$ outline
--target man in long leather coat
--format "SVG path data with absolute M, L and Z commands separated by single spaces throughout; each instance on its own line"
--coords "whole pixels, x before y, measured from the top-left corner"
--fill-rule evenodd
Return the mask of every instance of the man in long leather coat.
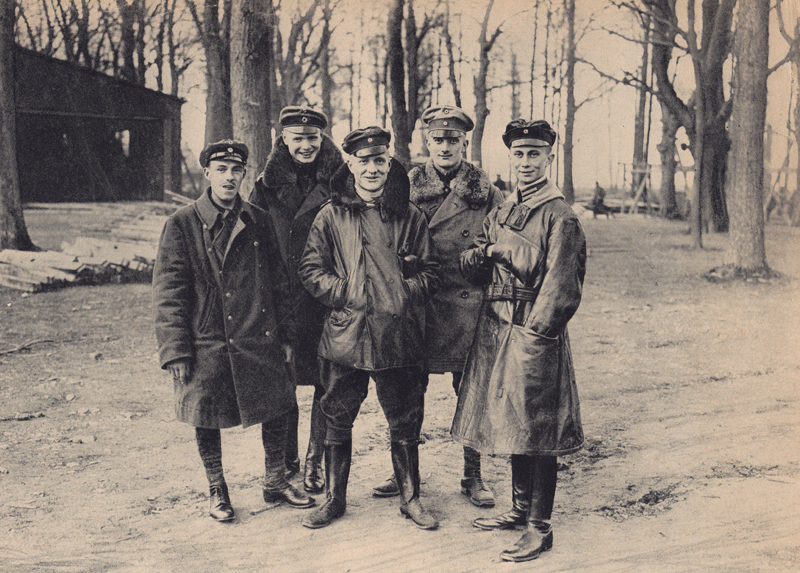
M 488 454 L 511 454 L 512 478 L 512 510 L 496 517 L 475 519 L 474 526 L 486 530 L 511 529 L 525 524 L 528 529 L 514 547 L 501 553 L 503 561 L 527 561 L 552 548 L 553 535 L 550 523 L 557 478 L 557 456 L 580 450 L 584 439 L 567 328 L 567 324 L 579 306 L 585 272 L 586 244 L 580 222 L 557 188 L 546 176 L 556 135 L 547 122 L 518 120 L 510 122 L 502 136 L 519 183 L 507 200 L 487 217 L 473 247 L 461 254 L 461 270 L 473 283 L 485 285 L 483 304 L 465 369 L 451 433 L 455 439 Z
M 433 241 L 441 263 L 441 286 L 426 308 L 426 359 L 424 377 L 428 378 L 429 373 L 452 373 L 454 391 L 458 393 L 463 367 L 472 339 L 482 299 L 482 289 L 471 284 L 459 273 L 459 259 L 461 252 L 470 247 L 486 215 L 503 201 L 504 196 L 491 182 L 486 172 L 466 161 L 467 133 L 473 129 L 475 123 L 462 109 L 452 106 L 434 106 L 424 111 L 420 118 L 427 129 L 426 144 L 431 157 L 425 164 L 410 170 L 411 199 L 425 214 Z M 495 503 L 493 492 L 483 483 L 479 452 L 466 444 L 463 449 L 464 464 L 460 490 L 477 507 L 493 507 Z M 399 494 L 393 477 L 373 489 L 373 496 L 382 497 Z
M 266 502 L 283 501 L 296 508 L 310 508 L 315 501 L 294 489 L 285 479 L 284 449 L 287 416 L 295 400 L 293 383 L 287 375 L 286 360 L 292 353 L 293 334 L 285 320 L 292 302 L 285 294 L 288 279 L 271 222 L 266 212 L 241 199 L 238 192 L 245 173 L 248 151 L 244 143 L 226 140 L 208 145 L 199 158 L 210 186 L 197 201 L 176 211 L 166 222 L 160 241 L 153 278 L 156 335 L 161 366 L 172 374 L 177 419 L 195 427 L 195 437 L 210 486 L 210 516 L 218 521 L 229 521 L 235 518 L 223 472 L 220 429 L 261 423 L 265 458 L 265 482 L 263 493 Z
M 297 385 L 311 385 L 315 387 L 311 413 L 309 439 L 304 468 L 304 489 L 309 493 L 321 493 L 324 488 L 324 479 L 321 467 L 324 447 L 325 419 L 318 404 L 325 390 L 321 387 L 317 356 L 317 351 L 326 309 L 304 289 L 297 275 L 297 268 L 312 223 L 322 205 L 330 199 L 330 179 L 343 162 L 341 155 L 334 143 L 323 131 L 327 125 L 327 117 L 321 112 L 305 106 L 287 106 L 281 112 L 279 118 L 282 129 L 250 196 L 250 202 L 268 211 L 275 227 L 281 252 L 289 274 L 288 292 L 296 302 L 289 319 L 297 325 L 298 339 L 291 367 Z M 296 401 L 289 419 L 286 446 L 286 466 L 291 476 L 299 471 L 298 442 L 298 410 Z
M 318 351 L 325 390 L 320 406 L 327 420 L 325 452 L 327 502 L 301 522 L 308 528 L 323 528 L 344 514 L 351 457 L 353 424 L 372 378 L 390 429 L 392 460 L 402 499 L 401 512 L 423 529 L 435 529 L 439 523 L 419 503 L 418 441 L 424 408 L 424 389 L 420 368 L 424 353 L 424 311 L 427 300 L 436 291 L 438 266 L 424 216 L 409 200 L 409 182 L 404 168 L 389 155 L 390 134 L 378 126 L 355 130 L 345 137 L 343 144 L 347 164 L 334 175 L 331 183 L 332 201 L 321 209 L 312 226 L 299 268 L 299 277 L 312 295 L 329 309 Z

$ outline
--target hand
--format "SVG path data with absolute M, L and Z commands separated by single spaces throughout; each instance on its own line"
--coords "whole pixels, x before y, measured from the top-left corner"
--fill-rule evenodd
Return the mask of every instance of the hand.
M 284 358 L 286 363 L 291 364 L 293 361 L 293 347 L 288 344 L 281 345 L 284 354 Z
M 462 274 L 469 274 L 474 273 L 477 269 L 483 265 L 485 258 L 482 252 L 478 248 L 474 248 L 462 252 L 460 258 L 460 269 Z
M 187 360 L 178 359 L 171 362 L 166 365 L 167 369 L 173 377 L 173 381 L 178 381 L 182 384 L 187 384 L 191 376 L 191 363 Z
M 408 279 L 420 271 L 421 265 L 417 256 L 413 255 L 408 255 L 401 258 L 401 266 L 403 278 Z
M 512 262 L 513 252 L 513 246 L 503 243 L 496 243 L 486 246 L 486 255 L 493 261 L 508 266 L 510 266 Z

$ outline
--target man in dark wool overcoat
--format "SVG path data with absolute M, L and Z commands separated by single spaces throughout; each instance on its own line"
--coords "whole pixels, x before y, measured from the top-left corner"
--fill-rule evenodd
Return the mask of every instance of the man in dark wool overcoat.
M 309 440 L 304 465 L 304 489 L 309 493 L 321 493 L 324 488 L 324 475 L 321 467 L 323 456 L 326 423 L 318 405 L 324 391 L 321 385 L 317 357 L 317 351 L 326 309 L 305 291 L 297 275 L 297 269 L 311 225 L 321 206 L 330 199 L 330 179 L 343 162 L 341 154 L 333 142 L 323 131 L 329 123 L 324 113 L 306 106 L 287 106 L 281 112 L 279 118 L 282 129 L 250 196 L 250 202 L 268 211 L 276 230 L 281 252 L 289 274 L 289 294 L 297 301 L 291 313 L 291 321 L 297 324 L 299 340 L 292 359 L 291 371 L 298 385 L 311 385 L 315 388 L 311 412 Z M 295 402 L 288 425 L 286 463 L 290 477 L 299 471 L 298 442 L 298 425 L 299 411 Z
M 500 553 L 503 560 L 516 562 L 532 560 L 552 547 L 553 535 L 550 522 L 556 488 L 557 457 L 580 450 L 584 440 L 567 325 L 580 304 L 586 261 L 586 242 L 580 222 L 554 183 L 547 178 L 547 169 L 554 158 L 555 132 L 546 121 L 515 120 L 508 124 L 503 138 L 518 185 L 502 205 L 487 217 L 473 247 L 461 255 L 461 268 L 468 280 L 485 286 L 483 305 L 465 367 L 451 434 L 456 440 L 489 454 L 510 454 L 512 474 L 512 511 L 494 517 L 475 519 L 473 526 L 486 530 L 512 529 L 525 525 L 527 530 L 514 547 Z
M 177 419 L 195 427 L 196 442 L 210 486 L 210 516 L 217 521 L 231 521 L 235 517 L 223 471 L 220 428 L 260 424 L 265 456 L 265 479 L 263 495 L 266 502 L 283 501 L 296 508 L 310 508 L 315 502 L 287 483 L 284 459 L 287 420 L 295 400 L 295 387 L 287 373 L 287 359 L 291 356 L 294 337 L 285 319 L 293 302 L 286 294 L 288 279 L 275 234 L 267 213 L 242 199 L 238 192 L 245 174 L 248 150 L 245 144 L 230 139 L 207 145 L 199 159 L 210 185 L 197 201 L 176 211 L 164 225 L 154 269 L 153 294 L 156 333 L 160 365 L 172 374 Z

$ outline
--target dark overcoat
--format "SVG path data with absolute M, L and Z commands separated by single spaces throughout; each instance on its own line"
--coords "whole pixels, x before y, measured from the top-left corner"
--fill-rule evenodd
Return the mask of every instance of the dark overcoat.
M 424 311 L 427 300 L 436 291 L 438 266 L 424 215 L 409 200 L 409 182 L 404 168 L 392 159 L 387 180 L 377 206 L 368 206 L 355 192 L 354 178 L 345 164 L 332 179 L 332 200 L 321 209 L 312 226 L 299 269 L 299 276 L 310 293 L 329 309 L 319 346 L 319 355 L 332 362 L 360 370 L 376 370 L 421 365 L 424 355 Z M 416 263 L 403 274 L 405 257 L 416 257 Z
M 288 280 L 272 225 L 265 211 L 246 202 L 235 225 L 221 267 L 213 250 L 210 232 L 219 213 L 206 191 L 197 201 L 180 209 L 168 219 L 162 232 L 153 278 L 155 320 L 159 359 L 162 369 L 173 360 L 183 359 L 191 361 L 192 372 L 188 383 L 174 382 L 175 408 L 178 419 L 196 427 L 210 428 L 245 427 L 270 420 L 288 412 L 295 403 L 295 388 L 287 373 L 281 344 L 292 342 L 292 334 L 281 321 L 293 303 L 286 295 Z
M 317 385 L 320 379 L 317 355 L 317 350 L 327 309 L 307 292 L 302 285 L 297 274 L 297 267 L 306 242 L 309 230 L 321 206 L 330 199 L 330 179 L 343 162 L 342 156 L 331 139 L 323 133 L 321 146 L 316 159 L 315 181 L 310 190 L 304 190 L 299 183 L 293 160 L 282 138 L 278 137 L 250 196 L 250 202 L 268 211 L 276 231 L 280 248 L 289 276 L 289 291 L 296 302 L 289 319 L 296 327 L 298 342 L 295 348 L 295 371 L 297 385 Z
M 484 261 L 467 277 L 474 282 L 486 284 L 484 301 L 465 368 L 451 434 L 457 440 L 485 453 L 537 455 L 559 455 L 578 451 L 584 439 L 567 325 L 580 304 L 586 261 L 586 242 L 579 220 L 552 183 L 548 184 L 521 205 L 515 202 L 517 191 L 486 218 L 473 250 L 464 254 Z M 485 253 L 490 244 L 495 253 L 493 262 Z
M 463 160 L 448 189 L 437 173 L 431 159 L 425 165 L 414 168 L 409 173 L 411 188 L 411 199 L 426 215 L 431 236 L 441 264 L 439 289 L 426 307 L 426 371 L 435 373 L 461 372 L 471 343 L 482 299 L 482 288 L 471 284 L 459 272 L 460 253 L 470 247 L 482 228 L 482 222 L 492 209 L 502 203 L 504 196 L 489 180 L 488 174 Z

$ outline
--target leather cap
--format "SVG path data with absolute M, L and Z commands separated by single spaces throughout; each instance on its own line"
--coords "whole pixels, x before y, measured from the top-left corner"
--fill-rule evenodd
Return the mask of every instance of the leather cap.
M 279 116 L 279 122 L 285 131 L 296 133 L 315 133 L 319 130 L 323 130 L 329 124 L 325 114 L 312 108 L 305 106 L 287 106 L 282 109 Z
M 548 122 L 544 120 L 531 121 L 519 119 L 507 124 L 506 129 L 502 137 L 503 141 L 508 148 L 515 147 L 524 146 L 545 147 L 552 146 L 555 142 L 557 135 Z
M 435 137 L 453 137 L 461 135 L 471 131 L 474 127 L 474 121 L 461 109 L 454 106 L 433 106 L 423 112 L 421 119 L 429 134 Z
M 235 161 L 246 165 L 249 152 L 248 147 L 244 143 L 234 140 L 228 139 L 208 144 L 202 151 L 199 156 L 199 161 L 202 167 L 207 167 L 209 162 L 213 160 L 222 160 Z

